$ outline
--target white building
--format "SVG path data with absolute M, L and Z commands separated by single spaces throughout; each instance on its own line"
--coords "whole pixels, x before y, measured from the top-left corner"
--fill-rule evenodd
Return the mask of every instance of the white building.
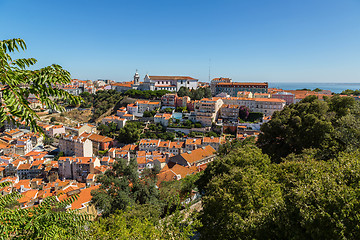
M 198 87 L 198 80 L 188 76 L 152 76 L 146 75 L 143 83 L 144 85 L 149 86 L 149 90 L 162 90 L 175 91 L 177 92 L 181 87 L 185 87 L 191 89 L 197 89 Z

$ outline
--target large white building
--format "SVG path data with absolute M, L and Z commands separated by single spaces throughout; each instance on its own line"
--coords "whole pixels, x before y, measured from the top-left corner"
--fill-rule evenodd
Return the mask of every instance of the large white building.
M 148 90 L 161 90 L 178 91 L 181 87 L 185 87 L 191 89 L 197 89 L 198 85 L 198 79 L 195 79 L 191 77 L 185 76 L 152 76 L 146 75 L 143 83 L 144 85 L 148 85 L 150 89 Z
M 112 89 L 119 91 L 124 92 L 131 89 L 135 89 L 143 91 L 146 90 L 166 90 L 176 92 L 182 87 L 185 87 L 191 89 L 198 89 L 198 79 L 193 78 L 188 76 L 149 76 L 148 74 L 144 77 L 144 81 L 140 83 L 140 75 L 136 72 L 134 76 L 134 80 L 130 82 L 116 83 L 112 84 Z

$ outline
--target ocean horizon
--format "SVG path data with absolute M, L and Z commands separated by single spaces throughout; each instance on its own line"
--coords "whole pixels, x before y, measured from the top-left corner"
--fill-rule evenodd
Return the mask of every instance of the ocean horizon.
M 290 83 L 292 82 L 269 82 L 269 88 L 279 88 L 285 90 L 296 90 L 305 88 L 313 90 L 313 89 L 318 88 L 322 89 L 323 90 L 329 90 L 332 92 L 336 93 L 340 93 L 345 90 L 348 89 L 355 90 L 360 89 L 360 83 L 318 83 L 300 82 L 294 83 L 296 82 Z

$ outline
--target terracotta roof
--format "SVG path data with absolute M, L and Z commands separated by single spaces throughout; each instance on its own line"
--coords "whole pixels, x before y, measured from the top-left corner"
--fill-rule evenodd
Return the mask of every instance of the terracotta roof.
M 81 190 L 79 194 L 78 193 L 78 198 L 71 204 L 71 208 L 72 210 L 84 208 L 86 203 L 90 202 L 92 198 L 91 191 L 96 190 L 101 186 L 99 185 L 95 186 L 94 186 Z
M 114 140 L 114 139 L 104 136 L 92 133 L 89 134 L 85 132 L 81 134 L 80 137 L 84 137 L 89 139 L 95 142 L 109 142 Z
M 181 176 L 181 178 L 185 178 L 188 174 L 189 175 L 193 174 L 197 172 L 196 167 L 185 167 L 178 164 L 176 164 L 171 168 L 171 172 L 172 171 L 176 174 Z
M 195 138 L 193 139 L 186 139 L 185 144 L 188 145 L 201 145 L 201 139 L 199 138 Z
M 26 203 L 33 199 L 37 196 L 38 190 L 34 189 L 30 190 L 29 190 L 20 194 L 23 196 L 19 199 L 18 200 L 19 203 Z
M 137 147 L 137 145 L 133 144 L 127 144 L 129 145 L 125 145 L 125 146 L 121 148 L 121 150 L 128 151 L 132 151 L 136 149 Z
M 188 162 L 191 163 L 193 163 L 202 159 L 210 156 L 215 154 L 216 153 L 215 149 L 209 145 L 203 148 L 199 148 L 192 151 L 190 152 L 192 153 L 184 153 L 180 155 Z
M 184 146 L 184 142 L 171 142 L 170 144 L 170 148 L 183 148 Z
M 170 170 L 166 170 L 168 171 L 163 171 L 158 174 L 157 177 L 157 184 L 156 184 L 158 187 L 161 183 L 161 182 L 174 180 L 178 178 L 177 177 L 176 174 L 172 171 Z
M 168 141 L 160 141 L 159 145 L 157 146 L 160 147 L 169 147 L 171 142 L 170 140 Z
M 157 146 L 160 140 L 158 139 L 141 139 L 139 143 L 139 145 L 155 145 Z
M 14 185 L 14 188 L 19 189 L 21 188 L 22 185 L 25 189 L 26 188 L 30 189 L 30 183 L 31 183 L 30 179 L 21 179 L 23 180 L 19 180 L 19 182 Z
M 148 162 L 146 158 L 147 157 L 137 157 L 136 160 L 137 160 L 137 164 L 146 164 Z
M 22 164 L 18 166 L 17 170 L 26 170 L 30 169 L 30 166 L 32 165 L 28 164 Z

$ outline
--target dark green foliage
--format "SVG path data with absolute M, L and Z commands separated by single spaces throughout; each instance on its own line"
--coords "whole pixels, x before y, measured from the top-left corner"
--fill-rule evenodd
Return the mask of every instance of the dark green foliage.
M 218 137 L 218 134 L 212 131 L 208 132 L 206 132 L 205 135 L 207 137 Z
M 298 155 L 293 155 L 289 161 L 290 155 L 282 164 L 271 163 L 269 157 L 261 153 L 260 149 L 250 145 L 238 146 L 226 155 L 218 158 L 209 165 L 197 183 L 203 194 L 203 210 L 200 217 L 203 226 L 200 230 L 202 239 L 358 239 L 360 235 L 360 214 L 358 210 L 360 206 L 360 151 L 341 155 L 337 158 L 326 161 L 313 160 L 311 151 Z
M 118 127 L 116 123 L 112 122 L 111 122 L 107 124 L 100 124 L 97 129 L 98 130 L 99 130 L 101 135 L 107 136 L 112 138 L 116 138 L 118 135 Z
M 117 210 L 124 210 L 128 207 L 134 206 L 137 204 L 157 204 L 159 195 L 158 191 L 155 187 L 155 181 L 154 177 L 142 178 L 140 180 L 137 169 L 137 162 L 132 159 L 128 165 L 127 160 L 117 159 L 112 169 L 105 172 L 105 174 L 101 175 L 97 178 L 97 182 L 101 184 L 100 188 L 92 193 L 93 197 L 92 202 L 97 207 L 103 210 L 103 215 L 107 216 Z
M 324 89 L 316 88 L 312 90 L 315 92 L 319 92 L 324 91 L 322 90 Z
M 125 127 L 120 129 L 117 133 L 118 135 L 116 138 L 119 142 L 124 143 L 134 143 L 140 140 L 140 135 L 144 127 L 144 124 L 140 122 L 132 121 L 130 121 L 126 123 Z
M 246 120 L 248 122 L 254 122 L 261 121 L 264 115 L 263 113 L 257 112 L 250 112 Z
M 193 100 L 199 100 L 203 98 L 210 98 L 212 97 L 210 88 L 199 88 L 195 90 L 194 89 L 190 91 L 189 89 L 185 87 L 181 87 L 177 93 L 177 94 L 179 97 L 188 96 Z
M 146 111 L 148 110 L 144 111 L 143 116 L 144 117 L 154 117 L 156 115 L 157 111 L 154 110 L 150 111 Z
M 187 107 L 176 107 L 176 110 L 174 111 L 179 112 L 187 112 Z
M 299 103 L 286 107 L 280 112 L 275 112 L 270 122 L 262 125 L 262 133 L 259 137 L 258 144 L 264 152 L 270 155 L 273 161 L 278 162 L 291 153 L 300 154 L 304 149 L 311 148 L 318 149 L 318 158 L 327 159 L 334 157 L 339 152 L 358 148 L 360 138 L 358 125 L 353 123 L 359 122 L 359 106 L 353 98 L 334 96 L 325 101 L 321 101 L 315 96 L 309 96 Z
M 158 123 L 159 124 L 149 124 L 148 127 L 141 136 L 141 138 L 154 139 L 172 140 L 175 138 L 175 134 L 171 132 L 167 132 L 165 127 Z
M 359 96 L 360 94 L 360 88 L 359 90 L 355 90 L 347 89 L 343 91 L 339 94 L 344 95 L 350 95 Z
M 172 113 L 174 109 L 170 108 L 163 108 L 165 109 L 161 109 L 160 112 L 163 113 Z
M 156 91 L 147 90 L 143 91 L 131 89 L 132 90 L 128 90 L 122 95 L 128 96 L 133 98 L 148 99 L 161 99 L 162 96 L 168 93 L 170 93 L 170 91 L 164 90 L 154 90 Z

